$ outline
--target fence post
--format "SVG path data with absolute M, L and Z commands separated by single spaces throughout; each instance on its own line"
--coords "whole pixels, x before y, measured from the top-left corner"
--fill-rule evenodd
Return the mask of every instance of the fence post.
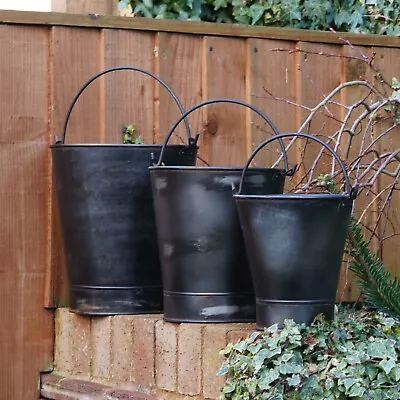
M 51 11 L 78 14 L 94 14 L 113 15 L 117 15 L 118 0 L 51 0 Z

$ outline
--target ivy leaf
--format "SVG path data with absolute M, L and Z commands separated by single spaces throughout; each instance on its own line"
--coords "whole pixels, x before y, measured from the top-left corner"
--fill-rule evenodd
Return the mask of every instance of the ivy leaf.
M 221 376 L 227 374 L 229 370 L 229 364 L 225 361 L 222 365 L 217 373 L 218 376 Z
M 392 369 L 391 373 L 393 377 L 396 382 L 400 382 L 400 368 L 397 366 L 396 366 Z
M 233 346 L 233 349 L 239 351 L 241 353 L 245 350 L 246 346 L 246 345 L 245 341 L 241 341 L 237 343 Z
M 364 11 L 363 7 L 358 7 L 354 9 L 353 10 L 353 11 L 349 20 L 350 28 L 352 32 L 358 31 L 356 28 L 363 25 L 364 17 Z
M 394 76 L 392 79 L 392 87 L 395 91 L 396 90 L 400 89 L 400 83 Z
M 264 362 L 267 357 L 269 356 L 270 352 L 268 349 L 262 349 L 256 354 L 253 361 L 254 361 L 255 371 L 261 370 L 260 369 Z
M 153 6 L 153 1 L 151 0 L 143 0 L 143 3 L 146 8 L 151 9 Z
M 252 25 L 254 25 L 262 18 L 265 11 L 265 9 L 263 5 L 258 3 L 254 4 L 253 3 L 250 7 L 250 16 L 252 21 Z
M 213 2 L 214 8 L 214 10 L 217 11 L 222 8 L 228 7 L 227 6 L 227 0 L 216 0 Z
M 300 376 L 297 374 L 293 375 L 292 376 L 292 377 L 287 378 L 287 382 L 290 386 L 297 387 L 300 385 L 301 381 Z
M 233 393 L 231 392 L 235 391 L 235 387 L 233 386 L 225 386 L 222 390 L 223 393 L 226 394 Z
M 347 25 L 348 21 L 350 21 L 351 17 L 351 14 L 346 10 L 341 10 L 340 12 L 335 15 L 334 19 L 335 25 L 339 28 L 343 25 Z
M 300 399 L 303 400 L 308 400 L 313 399 L 322 398 L 323 394 L 323 390 L 318 381 L 315 375 L 311 375 L 304 383 L 302 388 L 300 392 Z
M 262 343 L 260 342 L 256 344 L 250 344 L 247 348 L 248 351 L 254 355 L 255 354 L 261 349 L 262 345 Z
M 382 360 L 379 364 L 385 372 L 388 376 L 392 370 L 392 369 L 396 367 L 396 364 L 394 360 L 392 359 L 388 359 L 390 360 Z
M 368 354 L 371 358 L 386 359 L 387 359 L 388 355 L 386 347 L 384 341 L 379 339 L 368 344 Z
M 400 90 L 395 90 L 397 91 L 393 91 L 392 96 L 391 94 L 390 100 L 396 101 L 400 102 Z
M 261 390 L 267 390 L 270 386 L 271 383 L 278 379 L 280 375 L 278 370 L 272 369 L 265 371 L 260 378 L 259 381 L 258 385 Z
M 392 106 L 391 104 L 387 104 L 384 108 L 385 111 L 387 112 L 391 112 L 392 110 Z
M 346 394 L 350 397 L 361 397 L 363 396 L 365 392 L 365 388 L 361 387 L 362 386 L 358 383 L 354 383 L 356 384 L 352 385 L 350 391 Z

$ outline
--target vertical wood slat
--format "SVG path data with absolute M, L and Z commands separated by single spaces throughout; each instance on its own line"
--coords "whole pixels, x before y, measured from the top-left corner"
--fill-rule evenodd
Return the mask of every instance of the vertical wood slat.
M 43 309 L 43 295 L 46 259 L 48 211 L 49 203 L 47 188 L 49 177 L 47 168 L 48 158 L 48 140 L 47 136 L 48 114 L 47 66 L 48 62 L 48 29 L 41 27 L 23 27 L 1 25 L 0 30 L 0 85 L 2 96 L 0 123 L 0 168 L 2 172 L 0 178 L 0 259 L 0 315 L 2 322 L 0 329 L 0 384 L 2 397 L 19 400 L 38 398 L 37 382 L 39 371 L 51 369 L 52 363 L 53 313 Z
M 76 28 L 53 27 L 50 34 L 50 52 L 51 58 L 50 69 L 51 79 L 50 90 L 51 102 L 50 125 L 50 141 L 52 145 L 55 141 L 55 132 L 60 140 L 67 111 L 72 102 L 74 96 L 87 80 L 100 71 L 100 32 L 96 30 L 88 30 Z M 73 109 L 67 130 L 66 143 L 98 143 L 104 130 L 100 100 L 101 78 L 94 82 L 84 91 Z M 51 219 L 50 234 L 50 252 L 47 263 L 47 271 L 45 297 L 45 307 L 53 307 L 67 303 L 67 279 L 60 227 L 59 214 L 53 181 L 50 189 L 51 195 L 51 204 L 50 215 Z M 49 163 L 49 173 L 51 173 L 51 163 Z
M 78 14 L 102 14 L 111 15 L 116 14 L 117 10 L 117 0 L 51 0 L 51 12 L 58 12 Z
M 295 42 L 285 42 L 274 40 L 248 39 L 248 48 L 249 67 L 248 72 L 248 102 L 260 108 L 266 116 L 270 118 L 280 132 L 291 132 L 296 130 L 297 124 L 296 116 L 298 111 L 297 107 L 287 103 L 284 99 L 292 102 L 296 102 L 296 60 L 293 54 L 288 53 L 294 49 Z M 255 113 L 250 112 L 251 136 L 249 152 L 272 134 L 272 130 L 267 127 Z M 260 165 L 271 166 L 281 154 L 279 144 L 272 144 L 270 149 L 266 148 L 256 159 L 254 165 Z M 293 163 L 295 162 L 295 154 L 292 155 Z M 281 100 L 276 100 L 278 96 Z
M 337 86 L 341 83 L 341 64 L 340 53 L 341 47 L 336 45 L 331 45 L 299 42 L 297 47 L 300 51 L 298 55 L 298 86 L 297 103 L 310 107 L 314 107 L 324 99 L 324 95 L 328 94 Z M 320 136 L 321 139 L 327 140 L 327 133 L 336 131 L 339 127 L 338 122 L 328 116 L 326 111 L 323 107 L 313 118 L 310 126 L 309 133 Z M 298 178 L 301 178 L 304 172 L 307 172 L 315 158 L 321 149 L 319 144 L 310 142 L 307 146 L 302 167 L 298 173 Z M 331 157 L 323 156 L 316 169 L 316 173 L 330 172 Z M 307 141 L 303 139 L 297 143 L 298 159 L 299 164 Z M 308 110 L 300 109 L 298 126 L 298 130 L 309 114 Z M 340 112 L 339 108 L 331 104 L 327 109 L 334 114 Z M 308 126 L 303 132 L 307 132 Z
M 393 77 L 400 80 L 399 66 L 400 48 L 395 49 L 385 48 L 372 48 L 371 51 L 375 53 L 376 66 L 383 72 L 384 77 L 390 84 Z M 399 236 L 394 236 L 385 242 L 382 257 L 386 266 L 389 267 L 393 275 L 400 276 L 400 261 Z M 392 205 L 390 209 L 389 216 L 390 221 L 385 227 L 381 223 L 380 230 L 381 234 L 385 230 L 385 237 L 400 232 L 400 195 L 398 191 L 394 191 L 392 199 Z M 379 149 L 381 153 L 392 151 L 400 148 L 400 127 L 398 126 L 386 136 L 384 140 L 381 140 Z M 381 174 L 377 189 L 380 191 L 389 185 L 394 178 L 382 175 Z M 385 129 L 389 128 L 391 124 L 385 123 L 379 123 L 380 131 L 376 132 L 376 136 Z M 388 87 L 385 88 L 386 93 L 391 94 L 391 89 Z M 382 117 L 386 117 L 386 111 L 381 112 Z M 384 205 L 381 203 L 375 207 L 381 208 Z M 394 172 L 395 168 L 393 167 L 388 169 Z
M 104 87 L 105 137 L 106 143 L 121 143 L 123 127 L 132 123 L 136 125 L 137 134 L 141 136 L 145 143 L 153 143 L 153 88 L 155 84 L 154 79 L 140 72 L 134 71 L 115 71 L 104 76 Z M 153 62 L 153 33 L 147 33 L 105 29 L 103 33 L 104 65 L 104 69 L 119 66 L 132 66 L 139 67 L 152 72 Z
M 246 43 L 244 39 L 213 37 L 204 37 L 203 42 L 203 95 L 206 100 L 218 97 L 225 97 L 246 101 Z M 247 152 L 249 136 L 246 117 L 247 113 L 246 108 L 236 105 L 218 104 L 206 107 L 203 114 L 205 119 L 205 138 L 204 142 L 207 149 L 208 162 L 213 165 L 221 165 L 242 166 L 247 158 Z
M 369 49 L 365 47 L 360 47 L 354 49 L 346 45 L 342 49 L 342 54 L 344 58 L 341 60 L 343 73 L 342 80 L 343 83 L 348 81 L 357 80 L 363 80 L 372 81 L 372 74 L 366 63 L 355 58 L 360 56 L 359 52 L 361 51 L 365 54 L 369 54 Z M 349 269 L 348 263 L 343 263 L 341 271 L 337 293 L 337 299 L 345 301 L 356 300 L 360 293 L 353 274 Z M 369 91 L 367 88 L 363 88 L 359 86 L 345 88 L 347 89 L 340 92 L 340 99 L 343 104 L 350 105 L 355 104 L 360 98 L 360 94 L 368 95 Z M 349 154 L 349 160 L 354 159 L 358 156 L 359 150 L 363 140 L 361 135 L 355 135 L 352 140 L 352 143 Z M 360 194 L 355 203 L 355 215 L 359 215 L 370 200 L 364 194 Z M 363 109 L 358 108 L 352 112 L 347 125 L 350 126 L 355 119 L 359 116 Z M 375 217 L 374 213 L 370 212 L 363 222 L 371 226 Z M 344 133 L 341 142 L 340 148 L 343 152 L 348 140 L 348 134 Z M 346 110 L 342 110 L 341 117 L 345 118 Z M 338 154 L 343 158 L 344 154 Z
M 201 38 L 197 36 L 165 33 L 158 33 L 156 36 L 155 53 L 155 63 L 156 71 L 159 75 L 172 89 L 177 95 L 185 110 L 198 103 L 202 100 L 201 58 L 202 47 Z M 157 143 L 163 143 L 165 136 L 174 123 L 180 116 L 180 111 L 170 95 L 165 90 L 160 87 L 156 87 L 156 97 L 158 100 L 158 106 L 155 131 Z M 170 143 L 187 143 L 187 135 L 185 125 L 182 121 L 171 138 Z M 201 110 L 193 112 L 189 118 L 192 135 L 201 130 Z M 203 154 L 204 150 L 200 140 L 200 145 L 199 154 Z

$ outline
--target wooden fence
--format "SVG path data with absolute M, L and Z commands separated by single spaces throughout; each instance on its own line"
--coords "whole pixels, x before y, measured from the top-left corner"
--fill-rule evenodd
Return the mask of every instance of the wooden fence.
M 367 74 L 364 63 L 338 56 L 322 57 L 317 53 L 345 55 L 353 50 L 334 34 L 289 30 L 137 19 L 116 17 L 76 16 L 61 14 L 0 12 L 0 154 L 1 173 L 0 182 L 0 278 L 0 357 L 0 385 L 4 398 L 23 399 L 37 399 L 38 371 L 52 369 L 53 323 L 52 307 L 65 303 L 66 286 L 56 204 L 54 198 L 49 147 L 60 133 L 67 109 L 75 93 L 90 76 L 106 68 L 121 65 L 135 65 L 155 72 L 177 92 L 186 108 L 202 100 L 217 97 L 230 97 L 247 101 L 259 106 L 284 131 L 296 130 L 304 112 L 290 104 L 263 99 L 265 87 L 276 96 L 312 106 L 327 92 L 342 82 Z M 148 77 L 133 72 L 121 72 L 112 74 L 92 85 L 78 103 L 72 115 L 67 136 L 68 143 L 90 142 L 99 143 L 120 142 L 122 125 L 134 122 L 146 141 L 159 141 L 178 116 L 176 107 L 167 94 Z M 252 114 L 236 106 L 217 105 L 203 110 L 190 119 L 193 129 L 204 133 L 201 142 L 201 156 L 216 165 L 243 165 L 251 149 L 265 136 L 256 126 L 259 122 Z M 380 67 L 389 76 L 400 75 L 396 67 L 400 54 L 399 39 L 350 35 L 342 36 L 368 53 L 374 51 Z M 393 272 L 400 271 L 399 251 L 395 242 L 389 245 L 387 262 Z M 348 283 L 345 299 L 355 298 L 354 285 Z M 400 147 L 400 138 L 389 145 Z M 341 280 L 342 288 L 347 278 L 343 276 Z

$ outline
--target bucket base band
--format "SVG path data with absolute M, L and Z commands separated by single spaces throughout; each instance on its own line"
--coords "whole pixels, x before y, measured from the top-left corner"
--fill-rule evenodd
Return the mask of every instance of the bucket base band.
M 157 314 L 163 312 L 162 287 L 118 287 L 114 288 L 90 287 L 83 287 L 73 286 L 70 290 L 70 311 L 81 314 L 94 315 L 140 314 Z
M 218 294 L 209 293 L 205 294 L 198 293 L 184 293 L 164 292 L 164 320 L 171 322 L 206 323 L 248 322 L 255 322 L 255 299 L 253 294 L 234 294 L 230 293 Z
M 256 325 L 257 329 L 262 330 L 274 324 L 278 324 L 282 328 L 285 319 L 293 319 L 295 322 L 300 323 L 310 324 L 318 314 L 322 313 L 329 319 L 333 319 L 334 315 L 334 301 L 330 300 L 291 301 L 281 300 L 273 300 L 257 299 L 256 304 L 256 315 L 257 313 Z

